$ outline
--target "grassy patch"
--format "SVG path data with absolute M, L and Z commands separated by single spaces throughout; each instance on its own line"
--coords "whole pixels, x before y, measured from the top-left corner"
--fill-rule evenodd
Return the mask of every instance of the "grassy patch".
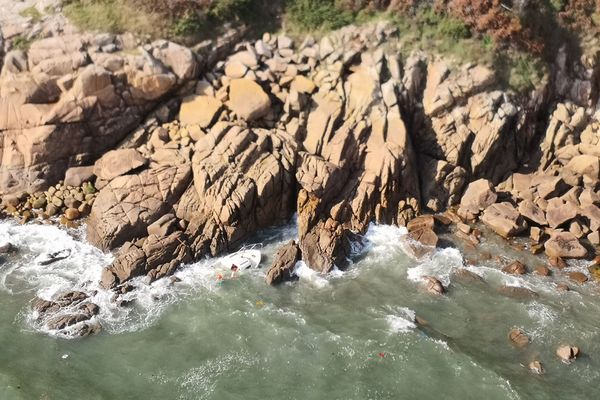
M 289 0 L 287 10 L 288 22 L 294 30 L 305 31 L 334 30 L 354 22 L 356 18 L 356 14 L 348 10 L 344 10 L 337 6 L 335 0 Z
M 257 2 L 253 0 L 219 0 L 212 3 L 207 12 L 207 17 L 222 21 L 237 19 L 245 19 L 248 15 L 253 13 L 253 7 Z
M 143 35 L 148 35 L 153 37 L 157 37 L 165 34 L 167 26 L 167 22 L 165 18 L 155 13 L 140 10 L 125 1 L 113 0 L 68 0 L 63 8 L 66 15 L 71 21 L 84 30 L 116 33 L 133 32 Z
M 25 51 L 28 50 L 33 40 L 34 39 L 29 39 L 23 36 L 19 35 L 12 39 L 12 48 L 17 50 L 21 50 Z
M 389 19 L 399 28 L 402 52 L 405 57 L 415 50 L 420 50 L 437 53 L 457 63 L 476 62 L 491 65 L 494 57 L 495 48 L 491 38 L 473 36 L 467 25 L 456 19 L 435 13 L 429 9 L 425 9 L 412 16 L 390 14 Z
M 498 48 L 490 36 L 473 34 L 466 25 L 459 20 L 442 14 L 435 13 L 429 9 L 423 9 L 412 16 L 407 16 L 395 14 L 388 15 L 389 19 L 397 25 L 400 31 L 401 51 L 404 57 L 408 56 L 413 50 L 422 50 L 429 53 L 439 54 L 455 64 L 474 63 L 486 65 L 495 71 L 501 85 L 518 93 L 534 88 L 541 84 L 547 71 L 547 66 L 540 57 L 536 57 L 525 51 L 503 48 Z
M 212 38 L 223 32 L 227 23 L 243 22 L 262 31 L 273 30 L 273 24 L 281 13 L 280 6 L 287 0 L 215 0 L 211 1 L 165 0 L 63 0 L 65 15 L 82 30 L 118 33 L 129 32 L 154 38 L 166 38 L 185 43 L 192 43 L 205 38 Z
M 41 21 L 43 16 L 40 12 L 35 6 L 31 6 L 31 7 L 26 8 L 19 12 L 19 15 L 25 18 L 30 18 L 33 23 L 36 23 Z
M 196 13 L 190 11 L 185 13 L 184 15 L 180 17 L 175 19 L 171 25 L 170 29 L 172 33 L 176 36 L 187 36 L 195 34 L 201 31 L 203 27 L 202 22 L 199 17 Z
M 541 86 L 548 72 L 548 66 L 539 58 L 524 52 L 509 51 L 507 52 L 500 52 L 495 55 L 495 62 L 494 69 L 503 83 L 509 88 L 517 92 L 524 92 L 535 88 Z

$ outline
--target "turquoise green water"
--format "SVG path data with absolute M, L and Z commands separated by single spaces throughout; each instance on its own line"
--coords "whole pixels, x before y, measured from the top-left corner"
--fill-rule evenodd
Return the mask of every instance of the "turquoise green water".
M 139 290 L 131 294 L 132 306 L 123 310 L 110 305 L 106 292 L 94 297 L 102 309 L 98 319 L 105 329 L 99 336 L 68 340 L 40 330 L 33 322 L 27 305 L 34 295 L 50 296 L 61 289 L 78 288 L 98 276 L 100 269 L 112 259 L 56 228 L 47 226 L 0 224 L 0 241 L 8 239 L 20 247 L 20 255 L 4 261 L 0 268 L 0 399 L 427 399 L 590 399 L 598 397 L 600 301 L 597 287 L 591 284 L 567 293 L 556 292 L 554 284 L 563 278 L 507 277 L 491 263 L 472 269 L 486 278 L 488 285 L 463 285 L 450 279 L 450 272 L 463 263 L 458 250 L 446 249 L 418 264 L 402 252 L 400 229 L 374 226 L 368 234 L 372 246 L 362 258 L 347 271 L 322 278 L 300 267 L 300 281 L 274 288 L 264 285 L 265 268 L 279 243 L 293 236 L 294 227 L 267 232 L 255 240 L 265 242 L 263 268 L 245 273 L 237 279 L 216 283 L 211 260 L 184 267 L 177 275 L 182 281 L 171 286 L 161 281 L 149 287 L 138 281 Z M 529 287 L 541 294 L 536 301 L 518 301 L 497 295 L 494 287 L 506 283 Z M 67 246 L 75 251 L 72 258 L 44 268 L 35 265 L 34 258 L 42 252 Z M 434 275 L 450 286 L 448 295 L 440 298 L 425 294 L 419 282 L 421 275 Z M 555 348 L 564 342 L 580 346 L 585 355 L 569 366 L 560 363 L 554 355 Z M 512 327 L 521 327 L 533 340 L 525 349 L 516 349 L 506 337 Z M 536 376 L 522 366 L 534 359 L 541 360 L 547 372 Z M 420 330 L 412 322 L 415 314 L 428 321 L 428 327 Z M 487 243 L 477 250 L 499 251 L 495 243 Z

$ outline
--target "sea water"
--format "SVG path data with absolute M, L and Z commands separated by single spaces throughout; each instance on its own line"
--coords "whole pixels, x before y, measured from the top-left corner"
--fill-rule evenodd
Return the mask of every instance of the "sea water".
M 148 285 L 140 278 L 133 282 L 137 289 L 123 296 L 127 306 L 116 306 L 112 294 L 98 287 L 100 272 L 114 258 L 86 243 L 84 232 L 37 224 L 18 225 L 7 221 L 0 223 L 0 242 L 9 241 L 19 248 L 18 254 L 0 260 L 0 399 L 358 399 L 594 399 L 600 397 L 600 288 L 590 283 L 565 293 L 555 289 L 562 277 L 509 276 L 501 272 L 497 262 L 490 260 L 468 268 L 485 279 L 487 284 L 463 284 L 454 281 L 452 272 L 464 264 L 458 248 L 443 248 L 417 262 L 406 255 L 403 248 L 404 229 L 387 226 L 371 226 L 366 249 L 347 270 L 321 276 L 300 262 L 296 268 L 299 281 L 269 288 L 264 282 L 266 270 L 279 245 L 296 236 L 295 224 L 261 233 L 249 241 L 264 243 L 262 268 L 244 271 L 235 279 L 216 280 L 215 260 L 207 259 L 178 269 L 178 283 L 166 278 Z M 48 299 L 64 290 L 82 290 L 93 294 L 93 300 L 101 309 L 95 318 L 103 329 L 99 335 L 72 340 L 37 323 L 29 302 L 37 296 Z M 505 298 L 495 291 L 499 285 L 523 286 L 540 293 L 538 298 L 528 301 Z M 571 365 L 562 364 L 554 354 L 560 344 L 578 345 L 584 354 Z M 445 297 L 432 296 L 423 290 L 422 276 L 435 276 L 450 289 Z M 532 342 L 521 350 L 509 344 L 508 331 L 515 326 L 525 331 Z M 71 257 L 43 267 L 35 261 L 45 253 L 70 248 Z M 488 239 L 476 251 L 495 251 L 511 257 L 510 251 L 501 241 Z M 525 366 L 534 359 L 541 360 L 546 371 L 543 375 L 532 374 Z M 417 316 L 428 323 L 423 328 L 414 322 Z M 585 270 L 582 264 L 572 264 L 570 270 Z

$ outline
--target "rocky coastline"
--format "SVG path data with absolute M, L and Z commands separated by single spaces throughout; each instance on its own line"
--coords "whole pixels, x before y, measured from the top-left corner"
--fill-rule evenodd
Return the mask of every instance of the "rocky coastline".
M 448 231 L 478 258 L 477 244 L 493 233 L 509 241 L 520 236 L 527 244 L 519 250 L 535 255 L 536 264 L 497 258 L 505 273 L 560 274 L 569 259 L 590 259 L 589 274 L 568 273 L 573 285 L 600 284 L 600 262 L 595 257 L 600 241 L 600 115 L 595 111 L 598 98 L 598 61 L 594 59 L 567 60 L 562 52 L 544 87 L 519 95 L 502 88 L 491 69 L 480 65 L 464 65 L 419 51 L 402 60 L 397 27 L 380 21 L 360 27 L 349 26 L 318 39 L 309 36 L 301 40 L 267 34 L 257 41 L 245 41 L 233 32 L 220 40 L 189 48 L 163 40 L 141 45 L 130 35 L 65 33 L 34 41 L 27 51 L 7 48 L 0 60 L 0 173 L 1 215 L 24 223 L 57 222 L 70 228 L 84 222 L 89 242 L 104 250 L 115 252 L 115 261 L 103 270 L 100 285 L 118 295 L 133 289 L 127 281 L 145 275 L 149 282 L 169 277 L 182 264 L 236 250 L 258 230 L 285 223 L 297 213 L 298 239 L 282 246 L 265 276 L 269 285 L 294 279 L 293 270 L 299 259 L 321 274 L 347 266 L 371 223 L 407 226 L 407 251 L 418 260 L 445 243 L 438 235 Z M 76 335 L 97 333 L 101 327 L 85 323 L 99 311 L 84 292 L 70 292 L 53 299 L 34 299 L 32 306 L 52 329 L 79 324 Z M 426 277 L 425 290 L 438 296 L 450 290 L 434 277 Z M 527 298 L 537 294 L 525 288 L 505 287 L 498 290 L 510 297 Z M 525 333 L 511 330 L 508 338 L 518 346 L 526 345 Z M 558 349 L 565 362 L 577 357 L 579 348 Z M 482 278 L 463 268 L 459 279 L 476 282 Z M 68 309 L 74 312 L 55 318 L 59 309 Z M 542 371 L 538 360 L 529 368 Z

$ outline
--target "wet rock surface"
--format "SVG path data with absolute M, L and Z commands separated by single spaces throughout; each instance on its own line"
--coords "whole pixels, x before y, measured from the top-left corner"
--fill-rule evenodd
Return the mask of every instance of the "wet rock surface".
M 272 285 L 278 284 L 288 280 L 293 280 L 293 271 L 297 263 L 301 258 L 301 253 L 298 245 L 295 241 L 291 241 L 285 245 L 280 247 L 271 266 L 268 268 L 266 279 L 267 284 Z
M 31 307 L 35 313 L 36 322 L 41 324 L 47 329 L 58 332 L 69 337 L 86 336 L 97 333 L 101 330 L 100 325 L 92 319 L 99 313 L 99 306 L 90 302 L 86 293 L 78 291 L 72 291 L 59 294 L 49 301 L 38 297 L 32 301 Z

